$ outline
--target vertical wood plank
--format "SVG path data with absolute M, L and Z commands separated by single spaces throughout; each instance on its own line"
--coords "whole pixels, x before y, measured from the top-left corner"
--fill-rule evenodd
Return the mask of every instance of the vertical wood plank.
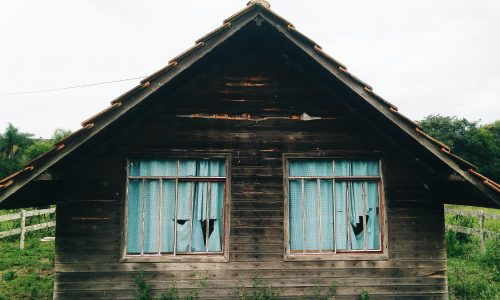
M 20 249 L 24 249 L 25 240 L 26 226 L 25 225 L 26 221 L 26 212 L 25 210 L 21 210 L 21 224 L 20 241 Z

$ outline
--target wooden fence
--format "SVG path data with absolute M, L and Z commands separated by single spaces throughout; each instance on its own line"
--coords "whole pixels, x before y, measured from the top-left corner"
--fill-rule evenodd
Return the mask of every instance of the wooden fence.
M 29 211 L 23 210 L 17 213 L 5 215 L 0 215 L 0 222 L 12 221 L 13 220 L 21 219 L 20 228 L 16 228 L 6 231 L 0 232 L 0 239 L 6 237 L 20 234 L 20 249 L 24 249 L 24 244 L 25 236 L 26 232 L 37 231 L 46 228 L 55 227 L 55 221 L 49 221 L 49 222 L 26 226 L 26 218 L 35 216 L 44 215 L 55 213 L 56 209 L 55 207 L 53 208 L 38 210 L 33 210 Z
M 484 243 L 486 237 L 491 237 L 500 236 L 500 232 L 494 232 L 485 230 L 484 225 L 485 219 L 491 219 L 500 220 L 500 215 L 494 214 L 486 213 L 482 211 L 465 211 L 447 208 L 445 208 L 445 213 L 455 215 L 459 215 L 469 217 L 475 217 L 479 219 L 479 228 L 473 228 L 457 226 L 457 225 L 446 224 L 446 229 L 456 232 L 479 236 L 480 240 L 481 249 L 484 250 Z

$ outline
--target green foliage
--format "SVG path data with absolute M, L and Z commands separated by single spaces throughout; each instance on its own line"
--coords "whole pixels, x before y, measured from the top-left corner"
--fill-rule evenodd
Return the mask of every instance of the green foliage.
M 500 179 L 500 120 L 490 124 L 480 126 L 477 121 L 471 122 L 464 118 L 450 117 L 438 115 L 429 115 L 419 122 L 419 125 L 429 134 L 451 147 L 453 152 L 476 165 L 483 174 L 498 182 Z
M 144 273 L 141 269 L 140 273 L 134 276 L 134 283 L 136 286 L 136 295 L 138 300 L 148 300 L 152 299 L 151 296 L 151 285 L 146 282 L 144 275 Z
M 67 130 L 60 129 L 56 129 L 51 139 L 46 140 L 33 138 L 33 134 L 29 133 L 20 132 L 18 128 L 9 123 L 3 134 L 0 132 L 0 178 L 3 178 L 21 169 L 23 165 L 35 158 L 48 151 L 51 150 L 55 143 L 68 136 L 71 132 Z
M 179 296 L 178 289 L 176 285 L 176 279 L 173 280 L 172 286 L 168 287 L 167 290 L 158 297 L 157 300 L 182 300 L 180 299 L 191 300 L 200 299 L 200 296 L 203 290 L 207 285 L 207 276 L 198 281 L 195 287 L 183 298 Z M 136 295 L 138 300 L 152 300 L 151 291 L 152 286 L 147 282 L 144 276 L 144 271 L 139 271 L 141 272 L 134 277 L 134 282 L 136 286 Z
M 500 239 L 496 239 L 486 240 L 486 248 L 483 253 L 480 249 L 478 237 L 473 237 L 470 242 L 464 242 L 456 241 L 461 250 L 449 255 L 448 262 L 448 275 L 449 293 L 451 299 L 496 299 L 495 297 L 500 294 Z M 448 251 L 450 251 L 450 245 L 448 245 Z M 447 236 L 451 234 L 447 231 Z
M 366 290 L 362 290 L 360 294 L 360 299 L 363 300 L 368 300 L 370 299 L 369 292 Z
M 311 298 L 317 300 L 333 300 L 335 299 L 335 295 L 337 291 L 337 287 L 336 284 L 333 284 L 325 291 L 322 287 L 318 286 L 314 286 L 311 291 L 310 295 L 305 295 L 301 298 Z
M 271 287 L 266 285 L 262 278 L 258 275 L 254 275 L 251 291 L 250 291 L 240 283 L 238 286 L 238 296 L 240 300 L 275 300 L 279 299 L 280 291 L 276 288 Z
M 474 218 L 470 216 L 454 215 L 453 215 L 450 220 L 450 224 L 457 225 L 463 227 L 469 228 L 473 228 L 475 222 Z M 472 242 L 471 237 L 469 234 L 457 232 L 456 234 L 455 234 L 458 241 L 459 242 L 463 244 Z
M 6 281 L 12 281 L 16 276 L 16 272 L 14 271 L 9 271 L 5 272 L 2 276 L 3 280 Z

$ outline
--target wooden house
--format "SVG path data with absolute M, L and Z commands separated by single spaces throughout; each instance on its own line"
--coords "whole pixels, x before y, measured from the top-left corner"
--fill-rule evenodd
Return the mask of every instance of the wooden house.
M 367 290 L 372 299 L 447 299 L 446 256 L 443 203 L 454 203 L 496 207 L 500 204 L 499 185 L 476 172 L 474 166 L 453 154 L 447 146 L 429 136 L 415 123 L 402 115 L 395 106 L 374 93 L 372 88 L 348 72 L 345 66 L 328 55 L 314 42 L 299 32 L 292 24 L 273 12 L 265 1 L 251 1 L 247 7 L 224 21 L 222 26 L 196 41 L 195 46 L 171 60 L 165 67 L 143 80 L 138 86 L 111 102 L 110 107 L 82 123 L 82 128 L 18 172 L 0 181 L 0 208 L 16 208 L 57 204 L 55 278 L 54 299 L 135 299 L 134 278 L 142 269 L 156 296 L 165 291 L 174 281 L 181 294 L 186 294 L 204 277 L 208 285 L 202 291 L 202 299 L 236 299 L 239 286 L 250 287 L 255 276 L 279 290 L 282 298 L 295 299 L 308 294 L 314 287 L 325 290 L 334 283 L 338 288 L 337 299 L 356 299 L 362 290 Z

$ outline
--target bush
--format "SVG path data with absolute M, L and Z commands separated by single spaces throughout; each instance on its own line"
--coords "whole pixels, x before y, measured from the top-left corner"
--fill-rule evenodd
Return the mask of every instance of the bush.
M 251 291 L 251 295 L 247 288 L 246 288 L 240 283 L 238 287 L 238 296 L 240 300 L 277 300 L 280 293 L 278 289 L 269 286 L 265 286 L 264 282 L 259 275 L 255 275 L 253 279 L 253 283 Z
M 134 276 L 134 282 L 136 286 L 136 291 L 137 299 L 140 300 L 148 300 L 152 299 L 151 296 L 151 285 L 147 283 L 144 276 L 144 272 L 142 271 L 141 270 L 139 274 Z
M 13 271 L 8 271 L 4 273 L 2 277 L 4 281 L 11 281 L 16 278 L 16 273 Z

